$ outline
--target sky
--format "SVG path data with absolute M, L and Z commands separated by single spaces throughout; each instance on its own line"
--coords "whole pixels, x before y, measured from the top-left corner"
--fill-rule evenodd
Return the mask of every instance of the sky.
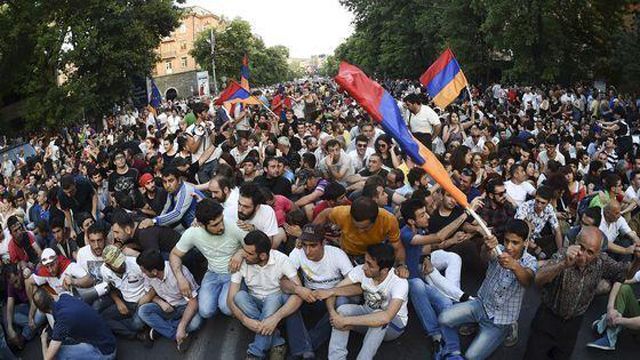
M 261 36 L 267 46 L 283 45 L 289 48 L 291 58 L 307 58 L 313 55 L 326 54 L 332 54 L 334 49 L 354 31 L 351 22 L 354 16 L 339 4 L 338 0 L 187 0 L 185 5 L 202 7 L 218 15 L 222 15 L 231 20 L 236 17 L 240 17 L 249 22 L 254 33 Z

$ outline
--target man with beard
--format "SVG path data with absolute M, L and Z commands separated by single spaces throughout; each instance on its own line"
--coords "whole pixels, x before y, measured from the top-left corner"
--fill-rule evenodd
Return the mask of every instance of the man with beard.
M 269 188 L 275 194 L 282 195 L 286 197 L 291 197 L 291 182 L 279 173 L 278 166 L 278 160 L 274 158 L 267 158 L 264 162 L 265 173 L 254 180 L 256 184 Z
M 171 252 L 170 257 L 170 263 L 182 295 L 190 299 L 193 291 L 189 282 L 183 273 L 182 268 L 183 259 L 186 253 L 195 248 L 203 254 L 208 264 L 208 269 L 202 280 L 198 298 L 199 315 L 205 319 L 212 317 L 219 310 L 226 315 L 231 315 L 226 301 L 232 272 L 237 271 L 241 264 L 243 255 L 242 248 L 245 232 L 238 227 L 233 219 L 224 216 L 222 206 L 213 199 L 203 199 L 196 207 L 196 219 L 202 226 L 187 229 Z
M 88 302 L 93 302 L 94 309 L 100 311 L 113 303 L 109 297 L 101 297 L 108 292 L 108 284 L 104 283 L 101 274 L 100 268 L 104 261 L 102 257 L 106 242 L 107 234 L 101 225 L 97 224 L 93 224 L 86 230 L 87 236 L 87 245 L 79 249 L 77 253 L 77 262 L 89 275 L 93 279 L 95 286 L 87 291 L 79 291 L 82 298 Z
M 512 204 L 507 201 L 506 188 L 501 178 L 493 178 L 487 182 L 486 189 L 486 201 L 479 214 L 486 224 L 493 229 L 492 232 L 498 238 L 502 238 L 507 220 L 513 218 L 516 211 Z
M 238 187 L 234 186 L 232 179 L 221 175 L 217 175 L 211 179 L 208 184 L 208 190 L 211 194 L 214 200 L 218 201 L 224 209 L 224 214 L 225 218 L 233 219 L 237 217 L 237 206 L 239 195 L 239 191 Z
M 266 205 L 264 197 L 258 186 L 253 183 L 247 183 L 242 186 L 239 191 L 239 197 L 237 205 L 237 224 L 242 230 L 247 231 L 260 230 L 272 239 L 272 248 L 276 249 L 287 236 L 278 227 L 275 212 L 270 206 Z
M 139 185 L 143 192 L 143 196 L 144 206 L 139 210 L 144 214 L 148 216 L 156 216 L 162 212 L 167 198 L 167 192 L 161 187 L 157 187 L 153 175 L 146 173 L 139 178 Z
M 247 359 L 262 359 L 269 355 L 270 358 L 281 358 L 285 353 L 284 341 L 277 328 L 280 322 L 298 309 L 303 301 L 296 295 L 287 296 L 281 291 L 280 280 L 285 277 L 295 284 L 300 285 L 296 269 L 287 256 L 279 251 L 271 249 L 271 241 L 263 231 L 255 230 L 248 233 L 244 239 L 245 261 L 237 272 L 232 275 L 227 299 L 227 303 L 234 316 L 241 321 L 243 325 L 256 334 L 254 340 L 249 346 L 247 353 Z M 248 290 L 242 290 L 240 285 L 244 282 Z
M 126 255 L 138 255 L 131 252 L 127 252 L 125 248 L 130 248 L 138 252 L 151 249 L 161 251 L 166 257 L 170 253 L 177 242 L 180 238 L 180 234 L 175 230 L 169 227 L 155 225 L 142 229 L 129 212 L 122 209 L 115 209 L 111 218 L 112 225 L 111 229 L 115 243 L 122 248 Z

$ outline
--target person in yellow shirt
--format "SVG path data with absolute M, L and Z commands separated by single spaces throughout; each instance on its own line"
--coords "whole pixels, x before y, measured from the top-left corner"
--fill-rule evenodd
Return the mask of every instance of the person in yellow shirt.
M 369 197 L 359 197 L 349 206 L 339 206 L 324 210 L 314 220 L 314 224 L 323 224 L 329 221 L 341 228 L 340 246 L 354 262 L 359 263 L 363 258 L 369 245 L 382 243 L 386 240 L 394 249 L 395 254 L 397 275 L 404 278 L 408 278 L 408 270 L 405 263 L 405 250 L 400 240 L 399 224 L 397 218 L 389 212 L 381 208 Z

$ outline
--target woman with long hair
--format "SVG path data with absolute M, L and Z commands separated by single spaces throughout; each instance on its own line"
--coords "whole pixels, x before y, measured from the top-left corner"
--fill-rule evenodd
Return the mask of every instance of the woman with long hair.
M 384 166 L 392 169 L 400 166 L 401 164 L 393 149 L 393 144 L 392 140 L 390 136 L 386 134 L 380 134 L 376 139 L 374 146 L 375 151 L 381 158 Z

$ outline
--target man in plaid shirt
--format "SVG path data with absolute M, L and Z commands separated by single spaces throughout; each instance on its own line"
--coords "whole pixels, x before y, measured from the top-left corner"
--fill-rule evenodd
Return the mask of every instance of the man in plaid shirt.
M 486 238 L 483 248 L 483 256 L 490 252 L 489 267 L 476 299 L 454 305 L 440 314 L 439 319 L 440 324 L 444 326 L 455 327 L 468 323 L 479 323 L 479 332 L 464 355 L 466 359 L 484 359 L 490 356 L 497 347 L 502 343 L 512 327 L 511 325 L 517 322 L 526 287 L 532 285 L 537 267 L 537 263 L 534 257 L 526 252 L 529 229 L 528 225 L 523 220 L 512 220 L 505 226 L 504 245 L 499 245 L 496 236 Z M 492 250 L 497 247 L 497 251 Z

